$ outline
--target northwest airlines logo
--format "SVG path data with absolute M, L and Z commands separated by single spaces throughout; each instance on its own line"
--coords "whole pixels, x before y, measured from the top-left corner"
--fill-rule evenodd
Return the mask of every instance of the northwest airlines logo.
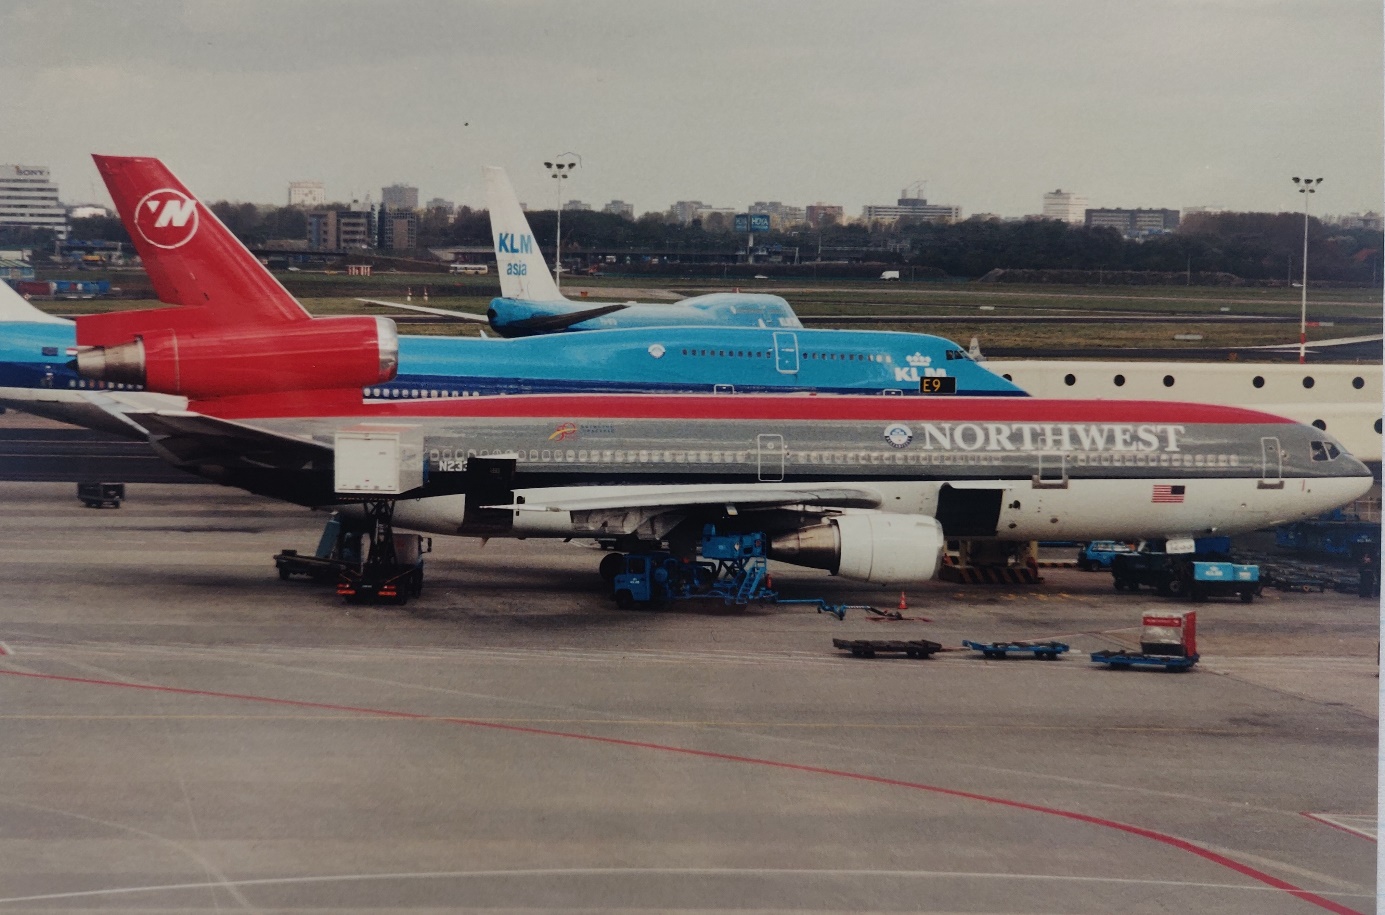
M 1061 451 L 1066 452 L 1181 452 L 1179 438 L 1187 431 L 1184 425 L 1153 424 L 999 423 L 925 423 L 915 429 L 899 424 L 888 426 L 883 434 L 893 447 L 905 447 L 911 443 L 924 450 L 1005 452 Z
M 137 204 L 134 221 L 137 231 L 149 243 L 161 249 L 175 249 L 189 242 L 197 231 L 199 220 L 196 201 L 179 190 L 164 187 L 146 194 Z

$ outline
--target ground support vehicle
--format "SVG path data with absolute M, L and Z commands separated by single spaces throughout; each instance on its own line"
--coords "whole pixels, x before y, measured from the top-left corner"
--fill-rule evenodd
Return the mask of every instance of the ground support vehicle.
M 365 502 L 367 529 L 364 536 L 367 546 L 364 561 L 356 565 L 349 565 L 343 568 L 338 579 L 337 593 L 349 602 L 360 603 L 391 602 L 404 605 L 411 597 L 421 596 L 423 587 L 423 555 L 431 550 L 431 538 L 412 534 L 395 534 L 391 524 L 394 503 L 390 501 Z
M 1084 571 L 1103 570 L 1110 569 L 1114 557 L 1119 554 L 1135 552 L 1128 544 L 1115 541 L 1092 541 L 1081 548 L 1077 553 L 1076 562 L 1077 568 Z
M 1354 559 L 1361 544 L 1369 544 L 1378 551 L 1381 538 L 1381 526 L 1379 522 L 1346 518 L 1339 509 L 1324 518 L 1295 522 L 1275 528 L 1275 543 L 1279 549 L 1324 556 Z
M 943 648 L 942 644 L 928 640 L 891 640 L 843 639 L 833 638 L 833 646 L 838 649 L 850 652 L 854 657 L 874 658 L 877 653 L 900 654 L 916 659 L 927 659 Z
M 77 496 L 84 506 L 91 508 L 103 508 L 108 506 L 119 509 L 125 494 L 125 483 L 115 483 L 87 482 L 78 484 L 77 491 Z
M 822 599 L 784 599 L 773 589 L 766 555 L 768 539 L 763 532 L 720 534 L 709 524 L 704 529 L 699 547 L 700 561 L 679 558 L 664 550 L 609 555 L 602 563 L 603 573 L 611 573 L 613 599 L 621 609 L 660 606 L 679 600 L 716 599 L 727 605 L 746 606 L 753 602 L 808 605 L 842 619 L 848 609 L 875 610 L 869 607 L 831 604 Z
M 1188 554 L 1170 554 L 1159 550 L 1143 549 L 1134 553 L 1118 553 L 1112 558 L 1111 568 L 1114 586 L 1117 591 L 1137 591 L 1142 586 L 1152 587 L 1161 594 L 1195 600 L 1203 600 L 1215 596 L 1239 596 L 1243 602 L 1251 602 L 1261 590 L 1259 566 L 1229 562 L 1224 553 L 1196 552 Z
M 1196 643 L 1196 610 L 1183 613 L 1165 614 L 1145 614 L 1142 620 L 1141 649 L 1138 653 L 1122 650 L 1106 650 L 1093 653 L 1090 658 L 1093 663 L 1106 664 L 1112 669 L 1125 670 L 1135 667 L 1151 667 L 1174 671 L 1185 671 L 1192 668 L 1199 659 Z
M 359 566 L 361 561 L 361 541 L 365 531 L 345 524 L 339 514 L 334 512 L 326 523 L 315 552 L 310 555 L 302 554 L 295 550 L 285 549 L 274 557 L 276 569 L 281 580 L 288 580 L 294 575 L 301 575 L 315 582 L 337 581 L 345 569 Z
M 982 643 L 964 639 L 963 646 L 982 653 L 987 659 L 1001 659 L 1009 657 L 1012 653 L 1018 655 L 1028 653 L 1041 660 L 1057 660 L 1060 655 L 1069 651 L 1069 645 L 1057 641 L 1039 642 L 1002 642 Z

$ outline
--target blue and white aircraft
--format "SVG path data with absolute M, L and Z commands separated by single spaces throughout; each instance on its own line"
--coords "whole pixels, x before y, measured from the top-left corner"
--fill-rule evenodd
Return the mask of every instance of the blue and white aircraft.
M 492 301 L 486 315 L 369 299 L 362 301 L 424 313 L 456 317 L 476 323 L 486 323 L 501 336 L 516 337 L 558 332 L 640 328 L 708 326 L 769 329 L 802 329 L 801 321 L 781 296 L 753 293 L 711 293 L 667 303 L 601 303 L 577 302 L 564 298 L 545 262 L 511 184 L 502 168 L 490 166 L 484 168 L 488 205 L 502 295 Z

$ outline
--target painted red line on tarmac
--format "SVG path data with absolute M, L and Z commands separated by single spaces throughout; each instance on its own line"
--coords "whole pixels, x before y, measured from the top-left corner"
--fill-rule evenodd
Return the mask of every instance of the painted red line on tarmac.
M 1320 816 L 1307 812 L 1301 812 L 1301 815 L 1317 823 L 1345 832 L 1358 838 L 1364 839 L 1373 843 L 1377 842 L 1376 838 L 1364 832 L 1342 825 Z
M 0 674 L 34 679 L 252 702 L 410 720 L 424 720 L 531 735 L 561 738 L 759 766 L 921 791 L 1054 816 L 1116 830 L 1151 840 L 1196 856 L 1293 896 L 1336 915 L 1363 915 L 1361 913 L 1260 870 L 1168 834 L 1095 816 L 997 797 L 885 777 L 781 761 L 662 744 L 453 717 L 253 695 L 9 670 L 0 670 Z

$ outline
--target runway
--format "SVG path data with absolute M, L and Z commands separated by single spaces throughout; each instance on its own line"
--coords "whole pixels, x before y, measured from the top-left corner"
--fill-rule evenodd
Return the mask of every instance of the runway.
M 1152 595 L 1115 594 L 1106 575 L 1051 569 L 1042 588 L 969 589 L 938 583 L 908 594 L 911 620 L 887 624 L 768 606 L 741 610 L 692 603 L 659 614 L 615 611 L 593 571 L 600 553 L 579 544 L 436 539 L 424 596 L 407 607 L 346 607 L 328 590 L 275 578 L 270 556 L 282 547 L 311 548 L 323 517 L 214 487 L 133 485 L 121 510 L 83 510 L 66 484 L 1 483 L 0 722 L 0 911 L 536 911 L 1373 912 L 1377 605 L 1345 595 L 1267 595 L 1261 602 L 1200 604 L 1203 663 L 1193 674 L 1115 673 L 1090 666 L 1082 652 L 1131 644 L 1142 610 L 1171 606 Z M 1061 662 L 986 661 L 959 650 L 928 661 L 850 659 L 831 649 L 831 637 L 883 637 L 966 638 L 1063 637 L 1075 650 Z M 893 606 L 900 595 L 777 566 L 782 591 Z

